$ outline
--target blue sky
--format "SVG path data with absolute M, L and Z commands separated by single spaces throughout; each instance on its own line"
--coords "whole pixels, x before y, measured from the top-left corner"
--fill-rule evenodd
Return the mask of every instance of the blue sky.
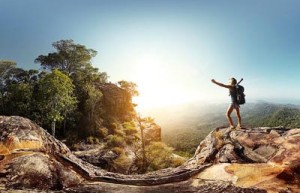
M 46 54 L 55 50 L 50 46 L 53 42 L 63 39 L 72 39 L 76 42 L 98 51 L 98 55 L 93 60 L 93 64 L 101 70 L 107 72 L 112 83 L 123 79 L 136 82 L 141 93 L 139 102 L 145 106 L 159 104 L 186 102 L 194 100 L 228 100 L 227 91 L 217 87 L 209 82 L 213 78 L 219 81 L 227 83 L 229 77 L 244 78 L 247 100 L 298 101 L 300 97 L 300 1 L 296 0 L 253 0 L 249 1 L 233 0 L 224 1 L 154 0 L 18 0 L 0 0 L 0 59 L 8 59 L 16 61 L 21 68 L 39 68 L 39 64 L 34 64 L 34 59 L 41 54 Z

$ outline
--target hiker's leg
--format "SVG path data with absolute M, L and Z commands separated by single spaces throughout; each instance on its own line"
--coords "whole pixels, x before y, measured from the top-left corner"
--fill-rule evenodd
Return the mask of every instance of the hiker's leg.
M 231 116 L 230 116 L 233 110 L 234 109 L 232 104 L 231 104 L 228 109 L 226 113 L 227 118 L 231 128 L 232 126 L 233 128 L 233 122 Z
M 240 111 L 239 107 L 236 107 L 235 109 L 238 120 L 238 126 L 242 127 L 241 126 L 241 120 Z

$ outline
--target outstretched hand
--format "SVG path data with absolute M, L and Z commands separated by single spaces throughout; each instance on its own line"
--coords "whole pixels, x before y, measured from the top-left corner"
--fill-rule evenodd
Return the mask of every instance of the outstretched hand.
M 212 84 L 213 83 L 216 83 L 215 79 L 211 79 Z

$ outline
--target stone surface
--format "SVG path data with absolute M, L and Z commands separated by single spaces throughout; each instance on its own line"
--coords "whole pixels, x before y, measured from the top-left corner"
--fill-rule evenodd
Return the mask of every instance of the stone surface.
M 201 179 L 212 180 L 217 179 L 214 175 L 218 170 L 221 175 L 221 180 L 230 181 L 234 184 L 240 187 L 255 187 L 266 190 L 269 192 L 300 192 L 300 154 L 298 153 L 300 146 L 300 129 L 270 128 L 266 127 L 264 128 L 230 130 L 229 128 L 218 128 L 211 132 L 200 144 L 197 149 L 193 158 L 188 161 L 185 165 L 196 165 L 208 163 L 214 163 L 214 165 L 205 170 L 197 176 Z M 223 175 L 224 171 L 232 176 Z M 225 163 L 230 165 L 221 165 Z
M 300 192 L 299 182 L 300 168 L 300 155 L 298 151 L 300 147 L 300 129 L 288 130 L 284 128 L 263 128 L 232 130 L 225 128 L 218 128 L 211 132 L 200 144 L 194 156 L 180 167 L 161 170 L 141 175 L 126 175 L 109 172 L 84 161 L 78 158 L 62 143 L 54 138 L 44 130 L 29 120 L 19 117 L 8 117 L 0 116 L 0 192 L 14 192 L 21 189 L 25 192 L 111 192 L 197 192 L 250 192 Z
M 107 83 L 103 84 L 96 85 L 101 91 L 103 94 L 103 107 L 106 115 L 109 116 L 117 117 L 122 119 L 126 119 L 126 118 L 130 113 L 128 112 L 134 112 L 131 100 L 131 96 L 123 89 L 114 84 L 110 83 Z

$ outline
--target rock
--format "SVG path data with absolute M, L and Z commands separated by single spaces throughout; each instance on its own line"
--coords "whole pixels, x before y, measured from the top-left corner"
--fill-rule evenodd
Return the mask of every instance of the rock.
M 91 165 L 97 166 L 103 169 L 109 170 L 109 162 L 110 162 L 117 157 L 117 154 L 116 154 L 110 150 L 103 148 L 106 146 L 103 144 L 99 144 L 95 145 L 84 145 L 80 146 L 80 151 L 74 151 L 73 154 L 77 157 L 87 162 L 93 164 Z
M 292 192 L 300 192 L 299 179 L 300 156 L 297 152 L 300 147 L 300 130 L 296 129 L 274 128 L 265 127 L 265 128 L 244 129 L 236 130 L 231 130 L 227 128 L 218 128 L 210 133 L 200 144 L 193 158 L 188 161 L 185 165 L 194 164 L 214 163 L 215 164 L 203 172 L 216 171 L 215 166 L 221 172 L 225 171 L 235 177 L 231 181 L 235 184 L 241 187 L 255 187 L 266 190 L 269 192 L 282 192 L 292 190 Z M 232 163 L 221 170 L 219 167 L 221 163 Z M 216 179 L 213 176 L 207 177 L 206 175 L 205 179 Z M 201 177 L 203 179 L 203 173 Z M 226 180 L 225 176 L 223 180 Z
M 10 117 L 0 116 L 0 166 L 0 192 L 14 192 L 21 189 L 30 192 L 54 191 L 71 192 L 157 192 L 165 193 L 170 192 L 208 192 L 212 193 L 221 192 L 299 192 L 300 158 L 298 151 L 300 147 L 300 133 L 298 129 L 289 130 L 282 128 L 262 128 L 236 130 L 232 131 L 228 128 L 218 128 L 211 132 L 200 144 L 194 156 L 180 167 L 165 169 L 141 175 L 126 175 L 109 172 L 84 161 L 78 158 L 62 143 L 54 138 L 41 128 L 27 119 L 19 117 Z
M 103 94 L 103 106 L 106 116 L 115 117 L 121 118 L 121 120 L 126 120 L 126 116 L 130 116 L 130 112 L 133 112 L 133 108 L 130 94 L 126 92 L 127 91 L 123 89 L 114 84 L 110 83 L 107 83 L 103 84 L 98 84 L 97 86 L 101 91 Z
M 40 189 L 51 190 L 59 190 L 64 187 L 68 187 L 73 186 L 79 184 L 82 180 L 76 173 L 70 169 L 66 168 L 60 163 L 56 160 L 52 158 L 49 159 L 47 155 L 39 153 L 33 153 L 35 154 L 30 154 L 22 156 L 15 160 L 11 165 L 10 172 L 7 176 L 7 181 L 8 187 L 19 188 L 32 188 L 32 187 Z
M 58 161 L 55 157 L 58 154 L 71 153 L 68 148 L 42 129 L 27 119 L 19 117 L 0 117 L 0 138 L 1 140 L 0 145 L 2 152 L 0 164 L 1 181 L 9 188 L 35 188 L 49 190 L 54 190 L 61 189 L 64 187 L 68 187 L 79 183 L 83 180 L 80 175 L 78 175 L 72 170 Z

